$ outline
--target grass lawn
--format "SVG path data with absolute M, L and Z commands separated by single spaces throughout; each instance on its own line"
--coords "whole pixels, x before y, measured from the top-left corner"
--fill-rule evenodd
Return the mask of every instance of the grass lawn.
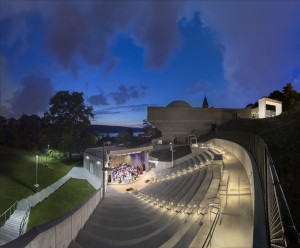
M 35 152 L 11 148 L 4 146 L 0 146 L 0 214 L 12 205 L 16 200 L 20 200 L 29 196 L 35 193 L 33 185 L 35 184 L 36 176 L 36 159 Z M 45 156 L 41 155 L 39 160 L 38 171 L 38 183 L 40 186 L 40 190 L 47 187 L 67 174 L 73 166 L 82 166 L 82 156 L 76 156 L 73 160 L 55 161 L 48 160 L 49 168 L 44 167 L 45 160 Z
M 42 202 L 31 209 L 29 220 L 27 227 L 27 231 L 31 229 L 36 226 L 40 225 L 56 218 L 64 214 L 75 207 L 92 194 L 95 190 L 86 180 L 76 179 L 72 178 L 67 182 L 60 188 Z

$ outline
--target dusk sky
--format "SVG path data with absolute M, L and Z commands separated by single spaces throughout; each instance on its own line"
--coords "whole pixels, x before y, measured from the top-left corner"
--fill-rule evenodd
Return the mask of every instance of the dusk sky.
M 242 108 L 275 90 L 281 90 L 287 82 L 291 82 L 296 90 L 300 91 L 300 2 L 295 1 L 137 1 L 19 1 L 0 1 L 0 42 L 1 46 L 0 63 L 0 78 L 1 116 L 19 118 L 23 113 L 41 115 L 48 110 L 49 100 L 57 91 L 64 90 L 84 92 L 85 104 L 93 106 L 95 115 L 94 124 L 137 126 L 147 117 L 147 106 L 164 106 L 175 100 L 185 100 L 194 107 L 201 107 L 205 95 L 210 106 L 219 107 Z

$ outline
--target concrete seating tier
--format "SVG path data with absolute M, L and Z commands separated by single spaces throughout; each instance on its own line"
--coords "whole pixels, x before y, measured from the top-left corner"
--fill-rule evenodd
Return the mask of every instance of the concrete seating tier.
M 213 178 L 213 170 L 221 169 L 206 162 L 211 161 L 214 155 L 214 152 L 205 152 L 187 160 L 176 166 L 160 172 L 156 180 L 153 181 L 143 189 L 133 194 L 129 193 L 122 195 L 114 192 L 108 187 L 106 195 L 107 197 L 101 201 L 86 223 L 84 227 L 70 245 L 71 248 L 89 247 L 131 247 L 129 248 L 141 247 L 145 248 L 150 247 L 203 247 L 198 245 L 205 243 L 213 221 L 217 217 L 218 205 L 218 196 L 220 180 Z M 216 209 L 216 214 L 210 213 Z

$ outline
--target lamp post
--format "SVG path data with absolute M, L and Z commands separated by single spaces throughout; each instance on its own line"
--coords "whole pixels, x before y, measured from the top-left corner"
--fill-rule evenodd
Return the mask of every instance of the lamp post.
M 103 200 L 105 196 L 105 163 L 104 165 L 105 161 L 105 154 L 106 156 L 105 152 L 105 148 L 104 135 L 101 135 L 103 143 L 102 156 L 102 165 L 103 169 L 102 167 L 103 175 Z
M 34 186 L 36 192 L 38 192 L 39 188 L 38 179 L 38 162 L 39 154 L 37 154 L 36 157 L 36 182 Z
M 172 169 L 174 166 L 174 143 L 175 137 L 173 137 L 171 142 L 170 143 L 170 149 L 172 153 Z

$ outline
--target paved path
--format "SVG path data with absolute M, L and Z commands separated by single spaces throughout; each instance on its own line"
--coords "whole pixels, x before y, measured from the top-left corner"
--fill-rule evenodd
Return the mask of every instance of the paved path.
M 237 247 L 241 248 L 246 247 L 252 247 L 253 241 L 253 225 L 254 221 L 251 196 L 250 185 L 246 172 L 241 163 L 236 157 L 231 154 L 226 153 L 226 158 L 223 160 L 224 164 L 224 170 L 230 172 L 230 177 L 229 181 L 227 203 L 225 191 L 220 195 L 221 205 L 221 214 L 219 222 L 216 226 L 212 239 L 211 247 Z
M 26 232 L 26 229 L 30 212 L 30 208 L 35 206 L 42 201 L 47 198 L 52 194 L 71 178 L 71 176 L 67 175 L 57 181 L 41 191 L 34 194 L 30 196 L 25 199 L 20 200 L 17 204 L 16 210 L 14 212 L 0 229 L 0 245 L 5 244 L 15 239 L 23 234 L 20 228 L 23 221 L 24 225 L 23 231 Z M 73 176 L 77 179 L 78 177 Z

